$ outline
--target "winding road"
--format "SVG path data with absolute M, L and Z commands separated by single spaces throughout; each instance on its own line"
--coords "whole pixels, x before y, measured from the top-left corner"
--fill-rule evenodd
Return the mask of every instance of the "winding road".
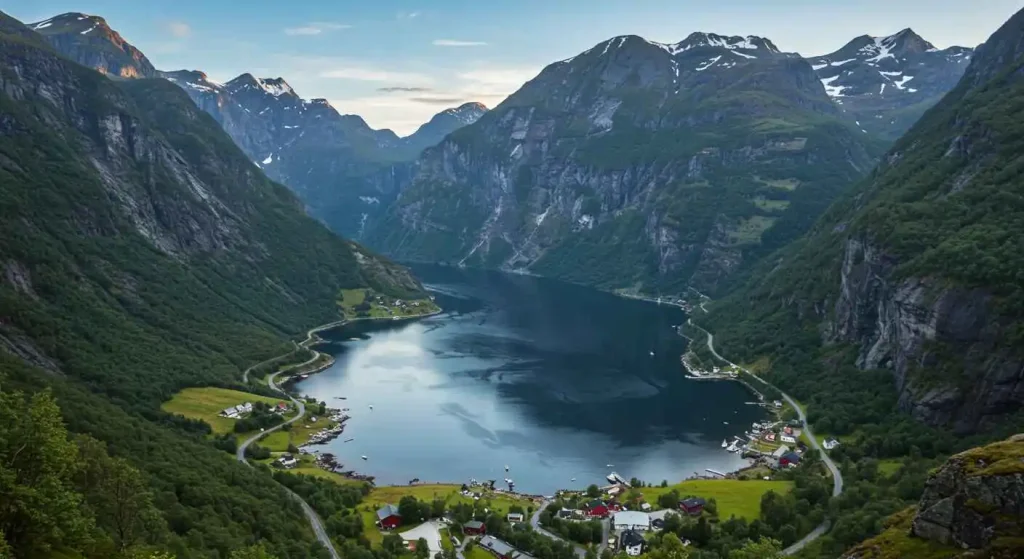
M 245 458 L 246 449 L 253 443 L 263 437 L 303 418 L 305 414 L 305 404 L 301 401 L 288 394 L 276 384 L 276 377 L 286 371 L 279 371 L 269 376 L 268 384 L 272 389 L 281 393 L 288 397 L 297 408 L 298 412 L 294 417 L 278 425 L 256 434 L 240 443 L 235 455 L 238 461 L 250 467 L 253 465 Z M 299 503 L 317 538 L 326 548 L 333 559 L 341 559 L 325 530 L 321 519 L 308 503 L 303 500 L 300 496 L 289 489 L 285 488 L 289 495 Z
M 538 507 L 530 518 L 529 523 L 534 530 L 550 538 L 570 545 L 574 548 L 576 555 L 582 559 L 586 556 L 587 549 L 581 545 L 567 540 L 547 530 L 540 525 L 540 515 L 552 501 L 544 500 Z M 602 523 L 603 532 L 602 535 L 602 542 L 595 551 L 599 556 L 606 547 L 609 538 L 610 526 L 610 520 L 603 518 Z
M 713 336 L 711 333 L 690 321 L 687 322 L 707 335 L 707 346 L 710 352 L 717 358 L 743 371 L 764 384 L 779 391 L 782 396 L 797 412 L 799 419 L 803 422 L 804 431 L 811 446 L 819 451 L 823 462 L 832 474 L 833 484 L 832 497 L 839 496 L 844 489 L 842 474 L 836 465 L 821 447 L 808 422 L 804 411 L 793 398 L 770 383 L 743 367 L 731 362 L 720 355 L 714 348 Z M 791 555 L 798 552 L 825 533 L 830 528 L 830 522 L 826 520 L 800 540 L 783 550 L 783 555 Z

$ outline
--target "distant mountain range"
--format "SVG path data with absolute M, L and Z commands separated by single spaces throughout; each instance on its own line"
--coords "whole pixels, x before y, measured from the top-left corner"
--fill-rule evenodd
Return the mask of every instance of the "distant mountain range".
M 441 112 L 407 138 L 372 128 L 359 116 L 339 114 L 326 99 L 303 100 L 283 78 L 259 78 L 247 73 L 220 85 L 199 71 L 160 72 L 99 17 L 65 13 L 32 26 L 65 55 L 116 77 L 164 77 L 185 90 L 269 176 L 298 192 L 310 212 L 338 231 L 396 256 L 529 271 L 612 288 L 668 289 L 690 284 L 713 291 L 727 285 L 735 272 L 805 231 L 839 191 L 868 171 L 884 148 L 955 84 L 971 57 L 971 49 L 956 47 L 939 51 L 908 29 L 888 37 L 859 37 L 832 54 L 808 59 L 781 51 L 767 38 L 694 33 L 676 44 L 659 44 L 633 35 L 611 38 L 568 60 L 551 64 L 493 111 L 473 102 Z M 632 264 L 608 269 L 605 263 L 618 257 Z
M 345 236 L 360 237 L 365 223 L 391 202 L 412 174 L 413 163 L 423 149 L 434 145 L 457 128 L 473 123 L 488 109 L 480 103 L 469 103 L 440 112 L 411 135 L 403 138 L 389 130 L 373 130 L 360 116 L 340 114 L 326 99 L 303 100 L 283 78 L 257 78 L 247 72 L 223 84 L 212 81 L 201 70 L 158 71 L 140 51 L 125 41 L 102 17 L 68 12 L 29 26 L 45 37 L 58 51 L 83 65 L 97 69 L 111 77 L 130 78 L 164 77 L 185 90 L 197 105 L 212 116 L 252 160 L 261 166 L 269 177 L 292 188 L 303 199 L 311 213 Z

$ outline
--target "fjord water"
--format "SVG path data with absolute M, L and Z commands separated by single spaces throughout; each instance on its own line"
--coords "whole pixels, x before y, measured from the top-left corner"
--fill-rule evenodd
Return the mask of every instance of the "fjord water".
M 709 468 L 725 472 L 743 466 L 743 459 L 720 448 L 723 438 L 739 434 L 764 415 L 759 407 L 744 404 L 754 398 L 740 383 L 686 380 L 679 359 L 687 344 L 673 329 L 687 318 L 678 307 L 621 298 L 596 290 L 528 276 L 418 265 L 415 270 L 445 312 L 419 321 L 359 321 L 322 335 L 328 341 L 319 348 L 338 359 L 331 368 L 296 385 L 299 391 L 351 411 L 344 436 L 316 449 L 336 454 L 345 468 L 375 476 L 378 484 L 405 484 L 416 477 L 425 482 L 460 482 L 512 478 L 518 491 L 548 494 L 558 488 L 602 484 L 609 471 L 651 482 L 677 481 Z

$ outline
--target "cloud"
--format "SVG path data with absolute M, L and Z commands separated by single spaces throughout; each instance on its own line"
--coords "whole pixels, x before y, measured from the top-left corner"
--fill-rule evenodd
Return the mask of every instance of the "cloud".
M 420 87 L 398 86 L 390 86 L 388 87 L 381 87 L 376 89 L 376 91 L 384 93 L 406 92 L 411 93 L 419 93 L 432 91 L 432 89 L 428 87 Z
M 417 103 L 436 105 L 455 105 L 464 103 L 464 99 L 460 97 L 410 97 L 409 101 Z
M 396 17 L 399 19 L 414 19 L 421 15 L 421 12 L 417 11 L 410 12 L 399 12 Z
M 450 47 L 464 47 L 487 46 L 488 42 L 476 41 L 453 40 L 447 39 L 437 39 L 432 42 L 433 46 Z
M 347 29 L 351 28 L 351 25 L 328 22 L 313 22 L 303 26 L 286 28 L 284 30 L 285 35 L 298 36 L 312 36 L 319 35 L 325 32 Z
M 183 22 L 177 21 L 173 21 L 166 24 L 166 28 L 169 33 L 175 37 L 180 38 L 188 37 L 191 33 L 191 29 L 189 25 Z
M 326 69 L 319 72 L 318 77 L 332 79 L 344 79 L 360 81 L 382 82 L 387 81 L 393 82 L 420 83 L 430 83 L 434 80 L 430 77 L 422 74 L 392 71 L 376 68 L 370 68 L 358 66 L 345 66 Z

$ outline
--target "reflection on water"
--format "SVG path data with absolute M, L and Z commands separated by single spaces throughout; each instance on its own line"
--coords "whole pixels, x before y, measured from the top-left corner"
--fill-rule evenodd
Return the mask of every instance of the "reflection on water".
M 335 453 L 346 467 L 377 476 L 378 483 L 404 484 L 411 480 L 464 482 L 469 479 L 515 479 L 517 490 L 546 494 L 557 488 L 602 482 L 610 470 L 649 481 L 676 480 L 707 469 L 730 470 L 742 465 L 741 459 L 720 449 L 722 438 L 742 433 L 746 426 L 762 417 L 757 407 L 744 405 L 751 397 L 738 383 L 686 381 L 678 360 L 686 344 L 672 329 L 686 319 L 680 309 L 619 298 L 589 289 L 530 277 L 432 267 L 415 267 L 446 312 L 418 322 L 359 322 L 324 335 L 330 342 L 322 347 L 336 356 L 337 362 L 328 370 L 299 384 L 298 389 L 335 407 L 351 407 L 345 436 L 319 449 Z

